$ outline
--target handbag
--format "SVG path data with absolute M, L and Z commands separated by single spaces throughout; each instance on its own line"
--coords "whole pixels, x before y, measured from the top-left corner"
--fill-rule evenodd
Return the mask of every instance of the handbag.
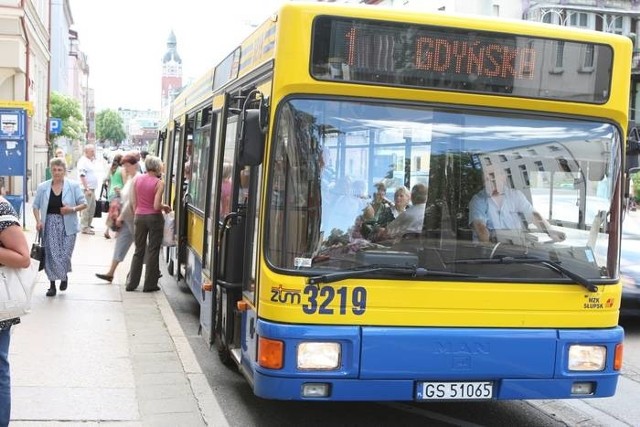
M 42 245 L 41 232 L 38 232 L 36 238 L 35 242 L 33 243 L 31 248 L 30 257 L 34 260 L 39 262 L 38 270 L 43 270 L 45 265 L 45 255 L 44 246 Z
M 38 271 L 38 264 L 32 260 L 29 267 L 25 268 L 16 268 L 0 265 L 0 321 L 19 317 L 29 312 L 31 305 L 31 296 L 37 279 Z M 19 223 L 19 219 L 12 215 L 3 215 L 0 220 L 14 220 Z
M 38 274 L 38 264 L 32 260 L 30 267 L 24 268 L 15 268 L 4 266 L 0 266 L 0 321 L 19 317 L 29 312 L 31 307 L 31 298 Z
M 107 199 L 107 188 L 104 184 L 101 189 L 100 195 L 98 199 L 96 200 L 96 204 L 94 212 L 94 218 L 101 218 L 103 213 L 109 213 L 109 202 Z
M 173 212 L 169 212 L 164 214 L 164 222 L 163 235 L 162 246 L 169 247 L 176 246 L 175 229 L 175 217 Z

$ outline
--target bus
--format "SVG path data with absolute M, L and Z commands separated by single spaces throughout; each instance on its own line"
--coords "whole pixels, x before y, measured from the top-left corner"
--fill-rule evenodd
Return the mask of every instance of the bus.
M 178 94 L 158 135 L 157 148 L 166 165 L 166 196 L 175 211 L 177 244 L 163 253 L 168 272 L 189 288 L 199 303 L 201 335 L 225 364 L 240 370 L 257 396 L 269 399 L 324 401 L 405 401 L 594 398 L 614 395 L 621 368 L 624 332 L 618 325 L 621 291 L 619 264 L 622 214 L 628 187 L 628 167 L 637 160 L 637 150 L 628 150 L 627 138 L 632 44 L 627 37 L 538 23 L 352 5 L 287 3 L 282 6 L 215 67 Z M 388 224 L 372 224 L 367 212 L 379 196 L 388 205 L 403 188 L 410 191 L 413 205 Z M 518 225 L 501 228 L 485 222 L 488 238 L 476 228 L 477 198 L 498 205 L 497 215 L 519 215 Z M 518 204 L 502 204 L 492 198 L 517 194 Z M 413 221 L 404 229 L 394 222 L 402 216 Z

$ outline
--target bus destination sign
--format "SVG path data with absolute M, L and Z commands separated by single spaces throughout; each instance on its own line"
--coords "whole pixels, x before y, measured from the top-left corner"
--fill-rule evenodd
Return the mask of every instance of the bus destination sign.
M 377 21 L 339 18 L 324 16 L 314 22 L 311 72 L 314 78 L 325 80 L 334 80 L 384 85 L 416 87 L 550 99 L 602 104 L 607 101 L 611 82 L 612 48 L 606 45 L 494 32 L 485 32 L 447 27 L 424 26 Z

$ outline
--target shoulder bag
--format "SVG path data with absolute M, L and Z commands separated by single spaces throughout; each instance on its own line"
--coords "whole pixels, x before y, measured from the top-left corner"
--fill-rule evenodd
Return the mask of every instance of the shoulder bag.
M 31 296 L 37 279 L 38 271 L 38 263 L 33 261 L 28 268 L 16 268 L 0 265 L 0 321 L 19 317 L 29 312 L 31 307 Z M 13 222 L 18 219 L 12 215 L 8 215 Z M 1 221 L 5 216 L 0 216 Z
M 107 186 L 103 185 L 99 196 L 96 202 L 94 214 L 94 218 L 101 218 L 103 213 L 109 212 L 109 202 L 107 199 Z

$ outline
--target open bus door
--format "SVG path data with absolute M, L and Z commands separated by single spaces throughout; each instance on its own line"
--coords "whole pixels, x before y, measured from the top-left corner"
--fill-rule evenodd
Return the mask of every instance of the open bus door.
M 245 351 L 253 352 L 255 342 L 255 312 L 239 312 L 237 304 L 246 294 L 253 303 L 255 295 L 255 272 L 257 260 L 255 220 L 257 216 L 260 167 L 263 152 L 264 136 L 259 128 L 259 115 L 253 110 L 243 109 L 239 116 L 227 117 L 221 169 L 229 166 L 233 169 L 230 182 L 226 183 L 225 179 L 220 180 L 220 217 L 218 238 L 219 243 L 216 255 L 215 282 L 215 296 L 216 300 L 214 330 L 216 344 L 220 358 L 226 365 L 233 360 L 240 365 L 241 359 L 241 324 L 253 325 L 253 335 L 245 337 L 248 347 L 252 347 Z M 230 212 L 223 212 L 225 192 L 224 185 L 228 185 L 231 197 Z M 241 316 L 250 316 L 242 323 Z
M 169 264 L 169 272 L 178 280 L 184 277 L 181 267 L 185 263 L 187 248 L 187 207 L 190 197 L 187 190 L 190 177 L 189 161 L 190 157 L 189 148 L 189 143 L 192 139 L 193 131 L 193 126 L 191 121 L 187 120 L 184 124 L 180 125 L 176 122 L 176 129 L 174 137 L 172 171 L 173 198 L 171 202 L 175 213 L 175 217 L 177 244 L 174 248 L 175 252 Z M 179 159 L 185 159 L 183 162 L 176 161 Z M 177 153 L 183 153 L 179 156 Z

